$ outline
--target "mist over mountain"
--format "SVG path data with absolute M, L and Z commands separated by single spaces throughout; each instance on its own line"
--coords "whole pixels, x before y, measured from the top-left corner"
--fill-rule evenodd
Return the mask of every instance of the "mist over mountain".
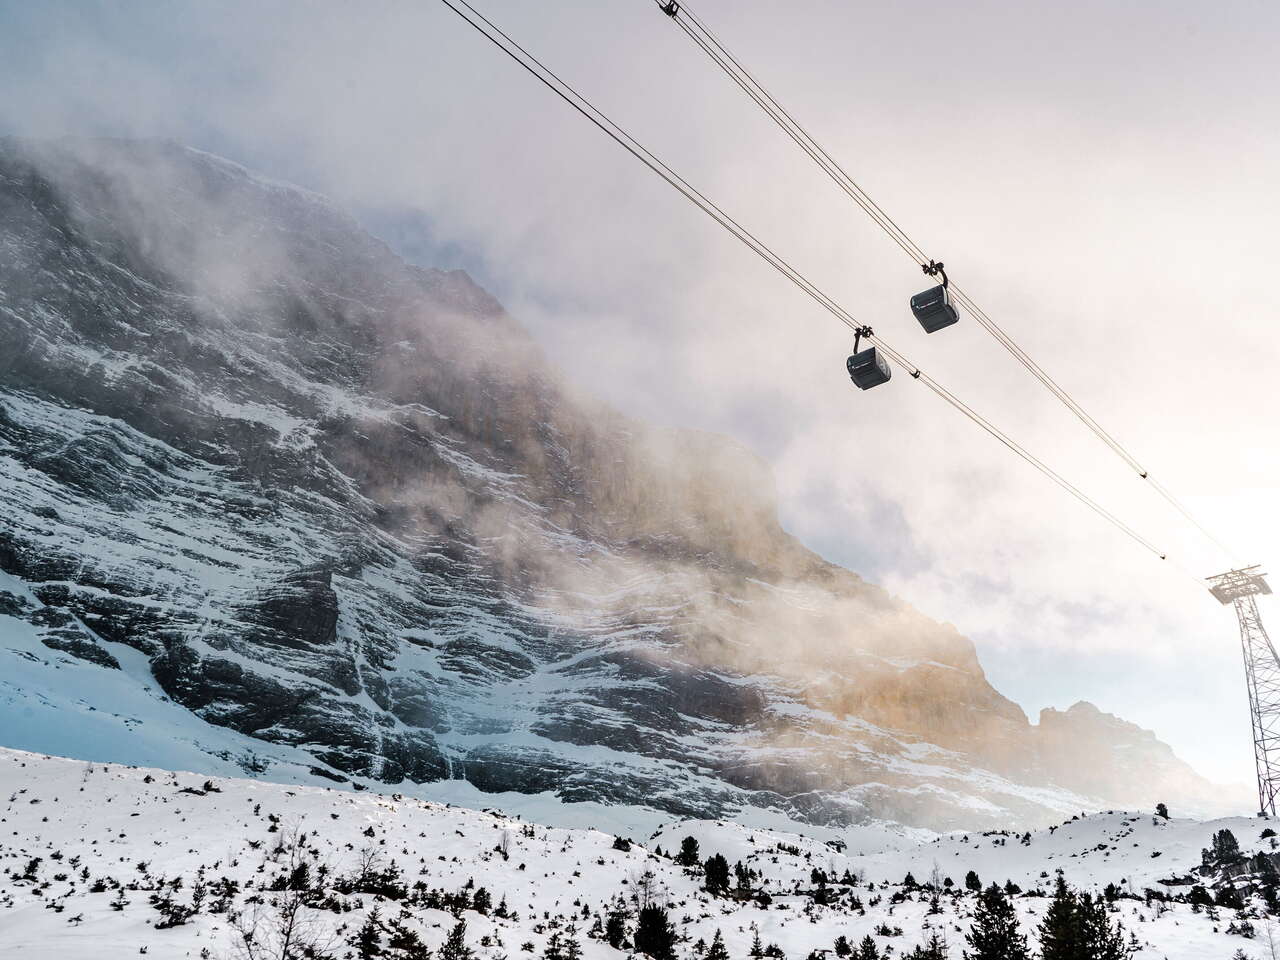
M 988 683 L 969 639 L 801 545 L 778 524 L 772 480 L 762 461 L 725 437 L 638 423 L 575 390 L 503 306 L 464 275 L 410 265 L 321 197 L 259 177 L 228 161 L 166 142 L 0 140 L 0 572 L 0 722 L 4 745 L 129 763 L 167 737 L 189 744 L 188 763 L 232 764 L 255 776 L 379 786 L 464 780 L 485 792 L 553 792 L 565 800 L 637 805 L 711 819 L 756 807 L 825 826 L 883 819 L 938 828 L 1045 824 L 1082 809 L 1166 802 L 1205 813 L 1219 809 L 1214 790 L 1152 734 L 1085 704 L 1043 712 L 1037 726 Z

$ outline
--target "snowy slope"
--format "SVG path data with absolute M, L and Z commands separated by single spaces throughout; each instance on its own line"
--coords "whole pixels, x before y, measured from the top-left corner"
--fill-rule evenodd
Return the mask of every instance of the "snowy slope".
M 1256 818 L 1203 822 L 1116 813 L 1087 817 L 1029 837 L 944 837 L 890 827 L 785 832 L 707 821 L 671 822 L 622 852 L 611 832 L 543 827 L 535 822 L 418 800 L 221 778 L 207 785 L 204 776 L 73 761 L 0 750 L 0 956 L 91 960 L 147 954 L 158 957 L 231 957 L 234 914 L 252 912 L 252 898 L 280 898 L 268 889 L 290 863 L 286 846 L 298 835 L 313 878 L 326 865 L 324 889 L 337 886 L 373 856 L 383 869 L 394 864 L 406 885 L 452 892 L 469 885 L 484 888 L 516 915 L 505 918 L 462 909 L 469 941 L 483 959 L 541 954 L 552 934 L 574 923 L 588 960 L 607 960 L 625 955 L 588 934 L 618 896 L 630 901 L 641 886 L 667 906 L 683 938 L 680 957 L 694 957 L 694 944 L 722 930 L 731 957 L 746 957 L 753 927 L 795 959 L 829 947 L 840 934 L 856 943 L 867 934 L 900 953 L 940 929 L 958 957 L 973 898 L 968 894 L 943 895 L 941 914 L 929 915 L 926 893 L 895 897 L 908 869 L 923 883 L 934 870 L 959 882 L 971 868 L 986 881 L 1010 879 L 1031 891 L 1060 867 L 1070 883 L 1097 890 L 1107 883 L 1164 889 L 1160 881 L 1195 869 L 1215 830 L 1231 828 L 1247 852 L 1270 847 L 1255 840 L 1264 824 Z M 1119 899 L 1115 915 L 1143 946 L 1137 956 L 1189 960 L 1230 957 L 1239 946 L 1255 957 L 1265 945 L 1225 933 L 1234 911 L 1196 912 L 1177 902 L 1161 912 L 1137 899 Z M 396 919 L 437 947 L 457 920 L 450 911 L 366 893 L 336 894 L 329 905 L 303 911 L 315 929 L 340 940 L 358 929 L 375 906 L 384 922 Z M 697 838 L 704 857 L 717 852 L 758 872 L 754 887 L 773 896 L 771 905 L 711 898 L 701 890 L 701 877 L 652 852 L 674 850 L 685 835 Z M 202 883 L 201 910 L 181 925 L 161 930 L 154 895 L 187 907 Z M 835 878 L 849 871 L 853 886 L 838 886 L 834 905 L 815 905 L 810 895 L 815 867 Z M 1048 901 L 1024 895 L 1015 899 L 1024 927 L 1034 928 Z M 222 877 L 239 885 L 220 911 L 213 906 Z M 1256 930 L 1264 938 L 1269 922 L 1255 919 Z

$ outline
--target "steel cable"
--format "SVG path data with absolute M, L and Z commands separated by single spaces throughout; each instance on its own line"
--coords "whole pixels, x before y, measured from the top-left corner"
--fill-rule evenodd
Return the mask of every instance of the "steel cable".
M 480 12 L 466 0 L 440 0 L 443 4 L 617 143 L 803 291 L 847 327 L 872 343 L 915 379 L 922 381 L 930 390 L 1131 539 L 1162 560 L 1167 559 L 1164 552 L 1014 440 L 855 319 L 850 313 L 677 173 Z
M 808 131 L 776 99 L 688 6 L 682 3 L 672 18 L 676 25 L 806 153 L 918 266 L 925 267 L 933 262 L 899 225 L 891 218 Z M 1159 495 L 1229 557 L 1238 558 L 1238 554 L 1207 529 L 1169 489 L 1153 478 L 1141 462 L 1048 373 L 957 284 L 950 284 L 949 289 L 980 325 L 1017 360 L 1100 440 Z M 656 0 L 660 8 L 666 5 L 660 0 Z

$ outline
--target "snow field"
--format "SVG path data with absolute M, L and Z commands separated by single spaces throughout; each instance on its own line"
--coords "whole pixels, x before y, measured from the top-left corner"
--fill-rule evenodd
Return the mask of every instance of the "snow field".
M 1266 823 L 1255 819 L 1202 822 L 1120 813 L 1094 815 L 1030 835 L 938 836 L 880 825 L 806 834 L 709 821 L 672 822 L 620 851 L 612 833 L 580 828 L 550 828 L 508 816 L 416 799 L 218 777 L 207 791 L 206 776 L 52 758 L 0 749 L 0 957 L 75 960 L 147 955 L 155 957 L 233 957 L 231 914 L 203 910 L 178 927 L 156 929 L 161 913 L 148 901 L 163 883 L 179 903 L 189 900 L 200 869 L 209 882 L 224 876 L 240 884 L 230 910 L 241 909 L 279 873 L 279 841 L 300 834 L 314 873 L 323 864 L 332 878 L 354 871 L 363 858 L 398 867 L 404 882 L 454 892 L 471 883 L 507 903 L 509 918 L 465 910 L 469 942 L 480 960 L 541 956 L 551 934 L 574 922 L 586 960 L 620 960 L 626 954 L 587 934 L 618 894 L 630 900 L 642 886 L 665 904 L 681 937 L 681 958 L 695 958 L 694 944 L 721 930 L 732 958 L 746 958 L 754 930 L 798 960 L 844 936 L 855 944 L 868 934 L 899 956 L 939 928 L 960 958 L 973 897 L 947 894 L 940 898 L 942 913 L 930 916 L 927 896 L 892 903 L 908 870 L 923 884 L 936 871 L 962 891 L 966 871 L 976 870 L 984 882 L 1012 880 L 1025 890 L 1049 886 L 1059 866 L 1072 884 L 1095 890 L 1110 882 L 1137 893 L 1196 868 L 1214 830 L 1230 828 L 1247 852 L 1270 847 L 1256 838 Z M 1141 900 L 1121 899 L 1117 916 L 1144 947 L 1137 956 L 1181 960 L 1230 957 L 1240 947 L 1253 957 L 1265 957 L 1267 922 L 1258 922 L 1260 940 L 1225 934 L 1232 911 L 1219 908 L 1219 920 L 1176 903 L 1161 914 Z M 350 910 L 310 910 L 313 921 L 341 939 L 352 934 L 375 906 L 382 917 L 398 917 L 435 949 L 457 921 L 447 909 L 404 909 L 399 901 L 360 894 L 338 898 Z M 772 896 L 769 906 L 708 896 L 699 871 L 686 870 L 670 859 L 685 835 L 696 837 L 703 858 L 717 852 L 758 872 L 756 886 Z M 855 885 L 831 884 L 836 903 L 817 906 L 810 896 L 814 868 L 837 880 L 847 869 Z M 1027 895 L 1014 900 L 1028 932 L 1040 921 L 1049 900 Z M 902 935 L 877 935 L 884 925 Z

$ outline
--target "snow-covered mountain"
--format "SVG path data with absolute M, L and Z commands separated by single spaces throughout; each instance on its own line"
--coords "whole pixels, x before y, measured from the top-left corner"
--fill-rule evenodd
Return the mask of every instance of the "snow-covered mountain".
M 1111 900 L 1110 923 L 1119 924 L 1141 958 L 1172 960 L 1269 956 L 1280 936 L 1263 905 L 1276 890 L 1274 821 L 1240 818 L 1210 822 L 1114 812 L 1073 819 L 1036 833 L 935 836 L 923 831 L 881 826 L 782 832 L 721 821 L 670 821 L 643 835 L 551 827 L 530 820 L 406 798 L 78 762 L 0 749 L 0 951 L 4 956 L 90 960 L 147 954 L 154 957 L 237 957 L 247 930 L 267 957 L 285 925 L 295 937 L 293 957 L 314 942 L 329 956 L 355 956 L 349 946 L 370 924 L 381 947 L 420 941 L 437 950 L 461 919 L 476 960 L 528 955 L 551 960 L 573 939 L 585 960 L 620 960 L 633 954 L 637 907 L 648 901 L 667 908 L 681 958 L 702 958 L 719 930 L 730 958 L 747 958 L 754 938 L 797 960 L 871 939 L 880 958 L 903 956 L 936 933 L 959 958 L 977 900 L 969 885 L 1008 884 L 1019 921 L 1034 949 L 1059 869 L 1069 885 Z M 688 836 L 696 840 L 699 861 L 718 855 L 735 868 L 733 890 L 709 895 L 704 870 L 672 861 Z M 1202 855 L 1228 830 L 1239 848 L 1218 862 Z M 396 949 L 383 955 L 393 960 L 424 955 Z
M 706 819 L 769 810 L 801 822 L 842 825 L 875 818 L 936 827 L 1038 825 L 1082 809 L 1158 802 L 1209 811 L 1215 792 L 1152 735 L 1082 704 L 1032 723 L 988 683 L 968 639 L 801 546 L 778 525 L 770 474 L 752 454 L 720 436 L 648 427 L 575 392 L 504 309 L 463 274 L 411 266 L 323 199 L 175 144 L 109 141 L 36 143 L 0 140 L 0 706 L 0 743 L 52 753 L 298 782 L 380 785 L 413 793 L 416 785 L 453 779 L 483 791 L 639 806 Z

